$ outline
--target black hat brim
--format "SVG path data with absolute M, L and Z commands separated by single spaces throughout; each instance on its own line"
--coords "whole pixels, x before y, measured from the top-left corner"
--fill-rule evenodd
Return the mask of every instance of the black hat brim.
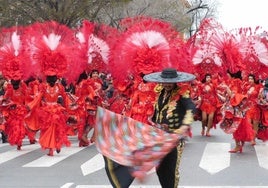
M 157 72 L 148 74 L 143 77 L 144 80 L 148 82 L 165 83 L 171 83 L 188 82 L 194 80 L 196 78 L 195 75 L 189 73 L 183 72 L 178 72 L 177 70 L 177 77 L 173 78 L 165 78 L 161 77 L 161 72 Z

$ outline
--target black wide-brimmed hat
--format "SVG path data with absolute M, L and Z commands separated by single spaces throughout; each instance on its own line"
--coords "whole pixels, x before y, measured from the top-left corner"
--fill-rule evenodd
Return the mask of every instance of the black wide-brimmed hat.
M 148 82 L 166 83 L 171 83 L 186 82 L 191 81 L 195 79 L 195 76 L 192 74 L 184 72 L 180 72 L 173 68 L 166 68 L 161 71 L 163 72 L 157 72 L 148 74 L 143 77 L 144 80 Z

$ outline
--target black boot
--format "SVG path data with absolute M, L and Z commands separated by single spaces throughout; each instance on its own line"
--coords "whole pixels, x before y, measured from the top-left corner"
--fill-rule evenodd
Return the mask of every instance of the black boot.
M 7 143 L 7 135 L 3 132 L 1 132 L 2 138 L 2 143 Z

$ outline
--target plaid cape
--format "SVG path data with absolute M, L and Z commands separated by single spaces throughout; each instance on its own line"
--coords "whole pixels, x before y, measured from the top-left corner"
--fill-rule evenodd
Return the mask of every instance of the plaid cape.
M 166 155 L 177 145 L 179 140 L 183 137 L 177 134 L 168 133 L 160 129 L 144 123 L 135 120 L 129 117 L 124 116 L 113 112 L 108 110 L 101 107 L 98 107 L 97 111 L 95 132 L 96 136 L 96 145 L 97 149 L 101 154 L 122 165 L 131 167 L 132 170 L 131 175 L 138 178 L 143 178 L 146 174 L 146 172 L 150 171 L 152 168 L 157 166 L 161 160 Z

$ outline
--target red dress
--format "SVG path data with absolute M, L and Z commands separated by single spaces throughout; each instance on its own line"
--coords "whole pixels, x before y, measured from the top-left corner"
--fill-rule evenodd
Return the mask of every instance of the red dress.
M 141 122 L 149 124 L 147 123 L 149 123 L 148 119 L 153 115 L 154 111 L 154 103 L 156 99 L 156 92 L 154 92 L 154 90 L 155 84 L 149 83 L 145 83 L 141 82 L 137 90 L 135 90 L 133 95 L 131 98 L 130 111 L 128 115 L 129 116 L 134 119 Z
M 245 100 L 242 94 L 235 94 L 230 100 L 230 104 L 233 106 L 234 110 L 233 119 L 233 123 L 237 123 L 238 125 L 237 129 L 236 130 L 233 134 L 233 138 L 237 141 L 252 141 L 252 138 L 253 140 L 255 134 L 253 129 L 252 126 L 248 120 L 247 121 L 246 115 L 248 108 L 248 101 L 244 102 L 241 101 L 244 100 Z
M 258 130 L 257 137 L 259 139 L 264 140 L 262 141 L 267 141 L 268 139 L 268 89 L 266 88 L 262 88 L 259 93 L 258 104 L 261 111 L 260 125 Z
M 67 126 L 66 122 L 67 122 L 66 110 L 64 105 L 58 103 L 59 98 L 62 97 L 64 102 L 66 100 L 66 96 L 65 91 L 62 85 L 57 83 L 52 87 L 46 83 L 42 83 L 40 89 L 40 94 L 39 98 L 41 99 L 40 108 L 38 109 L 38 113 L 40 128 L 40 136 L 39 143 L 43 149 L 60 149 L 63 145 L 70 146 L 70 142 L 67 136 Z
M 35 142 L 35 133 L 40 130 L 40 127 L 38 117 L 37 110 L 39 106 L 35 106 L 35 108 L 31 108 L 31 110 L 30 112 L 25 119 L 25 123 L 27 130 L 27 134 L 30 139 L 31 140 Z M 40 84 L 38 80 L 31 81 L 28 85 L 26 92 L 27 92 L 25 102 L 27 105 L 31 103 L 38 94 L 39 92 L 39 84 Z
M 22 141 L 26 134 L 26 132 L 24 124 L 24 120 L 25 116 L 29 113 L 25 105 L 26 87 L 27 87 L 25 83 L 21 82 L 19 88 L 15 90 L 11 84 L 7 84 L 6 92 L 4 96 L 5 103 L 8 105 L 5 109 L 5 112 L 3 112 L 5 115 L 5 130 L 8 136 L 8 142 L 12 145 L 17 145 L 19 150 L 22 143 Z
M 218 101 L 217 100 L 215 88 L 213 84 L 214 83 L 205 83 L 201 85 L 200 90 L 201 101 L 200 110 L 207 113 L 208 114 L 215 112 L 217 108 L 217 105 L 216 105 Z
M 258 121 L 260 118 L 260 110 L 257 103 L 258 96 L 260 88 L 260 86 L 255 84 L 250 84 L 246 83 L 243 87 L 243 94 L 246 94 L 248 96 L 247 101 L 248 99 L 249 110 L 247 112 L 246 116 L 250 123 L 250 120 L 254 120 Z

